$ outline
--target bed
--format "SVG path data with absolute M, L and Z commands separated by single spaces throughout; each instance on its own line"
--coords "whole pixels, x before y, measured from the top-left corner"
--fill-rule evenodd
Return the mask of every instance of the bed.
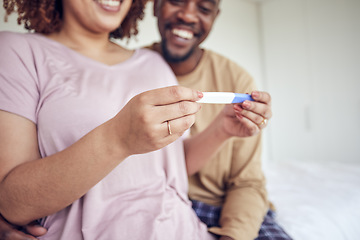
M 277 212 L 277 222 L 296 240 L 356 240 L 360 239 L 360 161 L 354 162 L 302 162 L 293 160 L 287 162 L 269 163 L 264 166 L 265 174 L 267 178 L 267 186 L 269 194 L 269 198 L 276 208 Z

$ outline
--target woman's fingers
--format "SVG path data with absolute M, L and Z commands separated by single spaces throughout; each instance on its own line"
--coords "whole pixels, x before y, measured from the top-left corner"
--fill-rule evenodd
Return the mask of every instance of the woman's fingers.
M 195 90 L 180 86 L 169 86 L 171 87 L 166 87 L 152 90 L 145 92 L 144 96 L 146 101 L 151 104 L 156 106 L 167 105 L 183 101 L 188 101 L 195 102 L 201 99 L 202 95 L 203 96 L 201 92 Z
M 251 136 L 256 134 L 267 126 L 268 120 L 272 117 L 271 100 L 271 96 L 267 92 L 253 91 L 252 96 L 255 101 L 245 101 L 240 104 L 234 104 L 233 107 L 236 117 L 239 121 L 239 122 L 243 127 L 239 128 L 240 130 L 237 136 Z M 226 112 L 231 115 L 230 109 L 225 108 Z
M 194 102 L 201 98 L 201 93 L 191 89 L 178 86 L 172 86 L 148 91 L 140 94 L 132 98 L 117 115 L 114 119 L 115 125 L 118 133 L 117 138 L 125 148 L 125 152 L 132 154 L 136 154 L 143 153 L 159 149 L 176 140 L 185 131 L 192 126 L 195 120 L 195 114 L 200 108 L 200 104 Z
M 188 129 L 194 124 L 195 120 L 195 115 L 188 115 L 181 118 L 173 119 L 174 120 L 169 120 L 163 123 L 163 128 L 164 136 L 171 136 L 176 135 L 176 137 L 179 137 L 180 136 Z
M 201 105 L 195 101 L 199 100 L 202 96 L 202 93 L 191 89 L 179 86 L 173 86 L 164 88 L 152 90 L 145 93 L 141 100 L 143 105 L 147 102 L 152 104 L 151 109 L 148 109 L 148 113 L 149 119 L 153 120 L 155 124 L 157 123 L 162 124 L 167 126 L 169 121 L 173 122 L 174 128 L 170 133 L 182 133 L 192 126 L 195 120 L 195 116 L 190 116 L 197 113 L 201 109 Z M 171 129 L 171 122 L 170 127 Z
M 256 102 L 246 101 L 242 103 L 242 108 L 246 111 L 243 111 L 244 114 L 248 112 L 251 112 L 261 117 L 266 119 L 270 119 L 272 115 L 271 108 L 271 106 L 270 105 L 259 102 Z M 254 122 L 256 122 L 255 120 Z
M 261 129 L 265 127 L 266 126 L 267 118 L 263 117 L 263 116 L 258 114 L 251 111 L 249 111 L 241 109 L 241 112 L 237 111 L 236 114 L 238 118 L 245 118 L 249 120 L 251 122 L 256 125 Z
M 166 105 L 156 106 L 154 110 L 158 116 L 162 118 L 163 121 L 171 120 L 181 118 L 186 116 L 195 114 L 201 109 L 201 105 L 199 103 L 188 101 L 180 101 L 182 102 L 178 102 Z
M 29 224 L 24 227 L 28 233 L 32 235 L 32 236 L 36 236 L 37 237 L 42 236 L 47 233 L 47 229 L 41 226 L 41 225 L 34 221 L 35 222 L 33 222 Z
M 265 103 L 263 104 L 271 105 L 271 95 L 267 92 L 257 91 L 253 91 L 251 94 L 253 99 L 258 102 Z

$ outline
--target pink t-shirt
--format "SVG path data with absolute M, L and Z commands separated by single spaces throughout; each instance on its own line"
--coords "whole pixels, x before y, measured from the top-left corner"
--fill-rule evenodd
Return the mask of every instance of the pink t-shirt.
M 148 90 L 177 84 L 176 79 L 171 70 L 158 54 L 146 49 L 138 49 L 127 61 L 111 66 L 97 62 L 41 35 L 0 32 L 0 109 L 28 118 L 37 125 L 39 146 L 42 157 L 51 155 L 68 147 L 93 129 L 116 115 L 120 110 L 134 95 Z M 135 240 L 212 239 L 212 237 L 193 211 L 187 196 L 188 188 L 182 141 L 180 139 L 160 150 L 129 157 L 120 164 L 100 182 L 90 189 L 88 193 L 68 207 L 43 219 L 42 224 L 48 228 L 48 233 L 40 239 L 68 240 L 87 239 L 105 240 L 118 239 Z

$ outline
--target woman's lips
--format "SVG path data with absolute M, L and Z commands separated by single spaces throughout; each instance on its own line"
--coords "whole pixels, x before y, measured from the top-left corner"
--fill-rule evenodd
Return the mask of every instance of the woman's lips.
M 111 11 L 115 12 L 120 10 L 120 5 L 121 1 L 119 0 L 95 0 L 95 2 L 97 2 L 100 7 L 107 11 Z

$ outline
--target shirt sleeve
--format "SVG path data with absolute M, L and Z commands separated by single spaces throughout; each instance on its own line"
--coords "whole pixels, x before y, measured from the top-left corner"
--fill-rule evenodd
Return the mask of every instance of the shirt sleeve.
M 210 228 L 210 232 L 220 235 L 230 236 L 234 239 L 255 239 L 257 236 L 265 215 L 269 207 L 265 185 L 266 183 L 262 168 L 261 160 L 262 138 L 261 133 L 255 136 L 246 138 L 238 138 L 234 141 L 232 150 L 231 173 L 225 184 L 226 191 L 225 198 L 219 222 L 220 228 L 216 227 Z M 234 88 L 239 92 L 244 92 L 251 93 L 251 91 L 256 89 L 255 83 L 249 74 L 245 70 L 241 69 L 235 77 Z M 241 86 L 236 84 L 241 82 Z
M 34 57 L 28 43 L 24 36 L 27 34 L 22 34 L 7 32 L 1 32 L 0 35 L 0 92 L 0 108 L 1 110 L 13 113 L 29 119 L 34 122 L 36 122 L 36 110 L 38 99 L 38 89 L 36 81 L 36 70 L 34 61 Z
M 255 239 L 258 235 L 259 230 L 262 223 L 268 207 L 267 195 L 265 188 L 265 180 L 261 166 L 261 135 L 239 140 L 234 143 L 231 176 L 226 183 L 226 196 L 222 210 L 219 223 L 222 228 L 211 228 L 210 231 L 219 235 L 225 235 L 233 238 L 234 239 Z M 245 153 L 241 150 L 244 148 L 248 150 Z

